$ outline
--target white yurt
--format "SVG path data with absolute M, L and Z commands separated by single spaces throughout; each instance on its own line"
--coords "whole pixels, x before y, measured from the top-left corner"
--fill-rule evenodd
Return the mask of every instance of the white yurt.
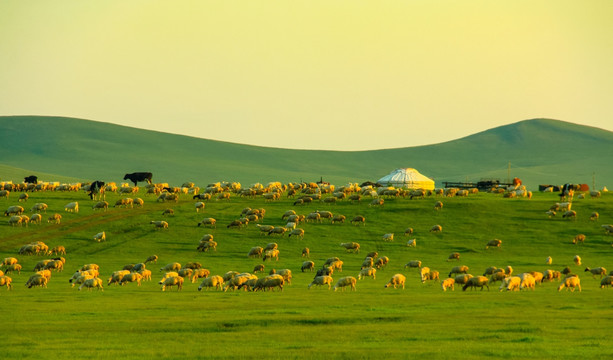
M 399 188 L 417 189 L 434 190 L 435 184 L 433 180 L 419 173 L 416 169 L 410 168 L 401 168 L 393 171 L 389 174 L 379 179 L 377 182 L 383 186 L 393 186 Z

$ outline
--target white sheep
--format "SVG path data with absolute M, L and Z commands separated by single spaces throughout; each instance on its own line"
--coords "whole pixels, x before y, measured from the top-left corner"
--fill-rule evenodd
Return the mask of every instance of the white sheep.
M 393 242 L 394 238 L 394 234 L 392 233 L 387 233 L 382 236 L 382 240 L 385 241 L 389 242 Z
M 301 239 L 305 238 L 304 237 L 304 233 L 305 233 L 304 229 L 298 228 L 293 230 L 289 233 L 288 237 L 290 237 L 293 235 L 298 237 Z
M 8 291 L 12 289 L 12 278 L 8 276 L 4 275 L 0 275 L 0 286 L 6 286 Z
M 90 292 L 92 288 L 96 288 L 101 291 L 104 291 L 103 287 L 103 283 L 101 279 L 96 277 L 95 278 L 91 278 L 84 280 L 84 281 L 79 288 L 80 291 L 83 287 L 87 287 Z
M 519 287 L 520 290 L 525 290 L 523 289 L 527 288 L 534 290 L 535 289 L 536 281 L 532 274 L 530 273 L 523 273 L 519 275 L 520 280 L 521 279 Z
M 313 280 L 308 286 L 308 290 L 309 289 L 314 285 L 320 286 L 327 285 L 328 285 L 328 289 L 329 291 L 332 285 L 333 279 L 331 276 L 323 275 L 321 276 L 316 276 Z
M 169 225 L 168 222 L 164 221 L 150 221 L 150 224 L 153 224 L 155 229 L 168 229 Z
M 564 218 L 568 218 L 574 220 L 576 220 L 577 212 L 573 210 L 569 210 L 565 212 L 562 217 Z
M 256 225 L 260 231 L 260 234 L 266 233 L 267 234 L 276 227 L 272 226 L 274 225 L 268 225 L 256 224 Z
M 345 248 L 348 252 L 351 251 L 356 252 L 354 253 L 359 253 L 360 248 L 360 244 L 355 242 L 350 242 L 346 243 L 341 243 L 340 246 Z
M 177 262 L 172 262 L 174 263 L 170 263 L 161 268 L 160 267 L 160 272 L 178 272 L 182 267 L 182 265 L 181 264 Z
M 582 265 L 581 264 L 581 257 L 579 255 L 575 255 L 574 259 L 573 257 L 573 262 L 578 266 Z
M 23 219 L 22 217 L 17 215 L 14 215 L 9 218 L 8 223 L 9 224 L 14 227 L 15 226 L 17 225 L 22 226 Z
M 488 249 L 490 247 L 500 247 L 502 242 L 500 239 L 494 239 L 487 242 L 485 249 Z
M 179 276 L 172 276 L 174 277 L 170 277 L 166 278 L 162 284 L 161 291 L 165 291 L 166 287 L 177 286 L 178 291 L 182 290 L 183 283 L 185 279 Z
M 480 287 L 482 292 L 484 286 L 487 287 L 487 288 L 489 292 L 489 285 L 488 287 L 489 280 L 487 277 L 483 276 L 477 276 L 469 279 L 463 287 L 462 290 L 464 291 L 468 288 L 470 287 L 472 291 L 473 288 Z
M 440 225 L 434 225 L 434 227 L 433 225 L 429 231 L 432 232 L 442 232 L 442 226 Z
M 405 287 L 406 277 L 403 275 L 398 273 L 398 274 L 393 275 L 389 281 L 384 286 L 384 288 L 387 288 L 391 286 L 396 290 L 397 286 L 402 286 L 402 289 L 406 288 Z
M 441 287 L 443 291 L 447 291 L 447 289 L 451 288 L 452 291 L 454 291 L 455 279 L 451 278 L 447 278 L 441 282 Z
M 574 292 L 575 288 L 578 288 L 581 293 L 581 288 L 579 276 L 573 275 L 567 277 L 561 281 L 560 285 L 558 287 L 558 291 L 560 291 L 564 288 L 566 287 L 566 288 L 571 290 L 571 292 Z
M 104 201 L 100 201 L 98 202 L 92 206 L 92 208 L 94 211 L 97 210 L 102 209 L 105 211 L 107 211 L 109 204 L 108 202 Z
M 39 224 L 39 226 L 42 222 L 42 215 L 38 214 L 33 214 L 30 218 L 30 222 L 34 224 Z
M 352 291 L 356 291 L 356 286 L 355 286 L 357 281 L 355 277 L 349 276 L 347 276 L 339 279 L 334 287 L 334 291 L 337 291 L 337 289 L 341 288 L 343 292 L 345 288 L 345 287 L 350 286 Z
M 592 212 L 590 216 L 590 220 L 593 221 L 598 221 L 599 217 L 599 213 L 597 212 Z
M 508 291 L 518 291 L 520 290 L 521 278 L 517 276 L 511 276 L 513 277 L 508 277 L 503 280 L 499 288 L 499 291 L 507 290 Z
M 212 218 L 205 218 L 197 224 L 199 225 L 197 226 L 201 226 L 201 225 L 205 227 L 208 226 L 214 228 L 216 228 L 216 219 Z
M 613 276 L 609 275 L 602 279 L 600 283 L 600 287 L 603 288 L 606 286 L 608 287 L 613 285 Z
M 412 240 L 408 240 L 406 244 L 407 247 L 412 247 L 416 248 L 416 239 L 410 239 Z
M 360 280 L 365 277 L 372 277 L 374 281 L 375 278 L 376 280 L 376 269 L 371 267 L 369 267 L 367 268 L 361 269 L 360 273 L 358 275 L 358 280 Z
M 8 207 L 4 214 L 5 216 L 14 215 L 20 215 L 24 212 L 24 208 L 20 206 L 14 205 L 16 206 L 12 206 Z
M 547 265 L 551 265 L 552 263 L 552 258 L 550 255 L 548 258 L 547 256 L 546 263 Z
M 591 269 L 588 267 L 586 267 L 585 272 L 591 272 L 591 273 L 594 279 L 596 275 L 600 275 L 600 279 L 601 278 L 607 274 L 607 272 L 606 268 L 602 267 L 595 268 Z
M 78 202 L 73 202 L 69 203 L 64 206 L 64 210 L 67 212 L 73 212 L 78 213 L 79 211 L 79 206 Z
M 99 233 L 98 233 L 93 236 L 93 240 L 99 242 L 106 241 L 106 236 L 104 231 Z
M 467 274 L 469 270 L 469 267 L 464 265 L 460 265 L 462 266 L 456 266 L 452 268 L 448 276 L 449 277 L 451 277 L 452 274 Z
M 46 212 L 48 208 L 48 205 L 45 203 L 37 203 L 29 210 L 32 212 Z
M 207 205 L 203 202 L 196 202 L 195 205 L 195 209 L 197 213 L 201 210 L 203 210 L 205 209 L 205 205 Z
M 215 288 L 218 290 L 222 290 L 222 285 L 223 287 L 224 280 L 221 276 L 217 275 L 213 275 L 213 276 L 203 279 L 203 280 L 198 288 L 198 291 L 200 291 L 204 288 L 208 289 L 211 288 Z
M 405 270 L 407 267 L 416 268 L 421 268 L 422 262 L 419 260 L 412 260 L 410 261 L 404 265 Z

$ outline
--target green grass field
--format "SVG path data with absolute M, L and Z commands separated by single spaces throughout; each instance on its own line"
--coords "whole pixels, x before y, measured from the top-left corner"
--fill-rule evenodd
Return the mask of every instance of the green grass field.
M 14 289 L 0 288 L 0 302 L 3 312 L 3 353 L 5 358 L 110 358 L 148 359 L 157 358 L 273 359 L 313 358 L 368 359 L 372 358 L 479 359 L 605 359 L 613 356 L 609 337 L 613 318 L 612 289 L 599 289 L 600 280 L 584 272 L 585 266 L 613 268 L 611 237 L 606 235 L 600 225 L 613 223 L 613 195 L 604 193 L 601 199 L 576 199 L 572 207 L 578 214 L 576 221 L 547 217 L 545 211 L 558 200 L 557 195 L 536 193 L 532 199 L 504 199 L 499 195 L 483 193 L 464 198 L 386 199 L 383 207 L 369 207 L 368 200 L 356 205 L 347 202 L 293 206 L 293 198 L 272 202 L 233 196 L 229 202 L 208 201 L 204 212 L 196 213 L 191 196 L 183 195 L 178 203 L 160 203 L 140 192 L 146 204 L 142 209 L 109 208 L 108 212 L 94 212 L 85 193 L 35 192 L 24 206 L 27 212 L 36 201 L 50 205 L 44 219 L 56 211 L 64 216 L 60 225 L 45 223 L 22 228 L 9 226 L 5 218 L 0 223 L 0 257 L 16 256 L 24 268 L 21 274 L 11 273 Z M 416 269 L 404 269 L 404 264 L 415 259 L 446 277 L 452 266 L 465 264 L 473 275 L 481 275 L 488 266 L 512 266 L 515 274 L 529 271 L 560 270 L 568 265 L 581 277 L 582 292 L 557 291 L 558 282 L 538 284 L 535 291 L 498 292 L 498 283 L 483 291 L 442 291 L 439 282 L 422 284 Z M 290 268 L 294 279 L 282 292 L 197 291 L 198 283 L 185 283 L 183 290 L 160 291 L 161 266 L 173 262 L 198 261 L 213 274 L 221 275 L 228 271 L 251 272 L 254 266 L 263 262 L 268 270 Z M 352 216 L 365 215 L 366 226 L 327 223 L 298 225 L 306 231 L 304 239 L 260 235 L 254 223 L 242 230 L 225 228 L 246 207 L 267 209 L 263 224 L 284 225 L 280 215 L 292 208 L 302 215 L 319 209 Z M 358 274 L 365 253 L 377 251 L 391 260 L 387 267 L 377 272 L 377 277 L 358 280 L 356 292 L 307 287 L 315 273 L 301 273 L 301 249 L 308 246 L 317 269 L 328 257 L 337 256 L 344 260 L 343 273 L 334 272 L 333 279 Z M 53 274 L 48 287 L 27 289 L 24 285 L 36 263 L 46 256 L 21 256 L 16 253 L 23 244 L 41 240 L 51 247 L 64 244 L 68 253 L 64 272 Z M 146 266 L 153 271 L 153 282 L 106 286 L 107 276 L 127 264 L 141 262 L 154 253 L 160 257 L 158 263 Z M 105 291 L 79 291 L 67 282 L 75 270 L 88 263 L 99 263 Z M 281 254 L 278 263 L 246 257 L 250 248 L 277 241 Z M 206 233 L 213 234 L 218 244 L 216 252 L 196 252 L 199 239 Z M 383 288 L 395 272 L 407 275 L 406 289 Z M 414 228 L 417 248 L 407 248 L 403 230 L 408 227 Z M 338 244 L 352 240 L 361 244 L 360 254 L 348 253 Z M 203 217 L 214 217 L 219 222 L 216 229 L 195 226 Z M 78 199 L 81 209 L 77 214 L 63 212 L 64 204 Z M 17 204 L 17 193 L 0 200 L 0 210 Z M 165 219 L 170 225 L 168 230 L 154 230 L 149 221 Z M 503 241 L 500 249 L 484 249 L 487 241 L 496 237 Z M 588 237 L 584 245 L 573 245 L 571 239 L 580 232 Z M 94 234 L 105 230 L 108 241 L 100 243 L 91 240 Z M 448 254 L 456 251 L 461 254 L 460 262 L 446 262 Z M 427 231 L 437 223 L 443 227 L 443 233 L 434 234 Z M 382 242 L 384 233 L 395 233 L 395 242 Z M 436 199 L 445 202 L 442 212 L 432 209 Z M 601 213 L 598 223 L 588 220 L 592 210 Z M 162 217 L 163 209 L 174 208 L 175 216 Z M 582 267 L 571 262 L 576 253 L 583 258 Z M 107 193 L 107 200 L 112 205 L 119 196 Z M 553 256 L 553 265 L 545 265 L 546 256 Z

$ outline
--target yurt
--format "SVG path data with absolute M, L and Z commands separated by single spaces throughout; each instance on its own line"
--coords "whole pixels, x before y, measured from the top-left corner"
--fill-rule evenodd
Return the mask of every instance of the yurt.
M 393 171 L 389 174 L 379 179 L 377 183 L 383 186 L 392 186 L 400 188 L 417 189 L 434 190 L 435 184 L 433 180 L 421 174 L 416 170 L 412 168 L 401 168 Z

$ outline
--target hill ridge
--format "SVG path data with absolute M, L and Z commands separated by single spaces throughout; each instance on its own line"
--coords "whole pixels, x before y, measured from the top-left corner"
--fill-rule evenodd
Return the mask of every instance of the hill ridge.
M 0 149 L 3 154 L 11 154 L 0 161 L 4 166 L 0 170 L 9 174 L 8 168 L 12 167 L 33 173 L 40 172 L 89 181 L 96 179 L 120 182 L 124 173 L 136 171 L 153 171 L 155 180 L 174 184 L 186 181 L 204 182 L 237 181 L 245 184 L 273 181 L 291 182 L 324 180 L 339 184 L 350 182 L 374 181 L 399 167 L 413 167 L 438 182 L 472 180 L 483 178 L 507 178 L 507 163 L 517 166 L 511 176 L 519 176 L 526 184 L 576 182 L 591 183 L 592 174 L 597 171 L 600 181 L 613 180 L 613 171 L 603 166 L 613 155 L 613 132 L 597 128 L 557 120 L 540 118 L 526 120 L 485 130 L 465 137 L 436 144 L 389 149 L 350 151 L 288 149 L 247 145 L 162 132 L 76 118 L 35 116 L 2 116 L 0 126 L 5 130 L 0 135 Z M 23 148 L 24 139 L 28 139 L 28 147 Z M 0 178 L 4 179 L 8 176 L 0 173 Z

